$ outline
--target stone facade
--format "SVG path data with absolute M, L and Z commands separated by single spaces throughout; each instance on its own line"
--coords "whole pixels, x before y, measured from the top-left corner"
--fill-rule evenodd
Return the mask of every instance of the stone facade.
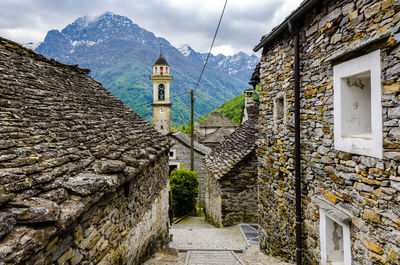
M 195 140 L 198 142 L 211 148 L 213 148 L 217 145 L 224 140 L 224 138 L 233 132 L 238 125 L 218 112 L 212 112 L 206 119 L 199 123 L 195 123 Z
M 394 0 L 325 1 L 304 1 L 302 7 L 308 7 L 296 24 L 300 39 L 301 138 L 301 155 L 303 235 L 304 260 L 306 264 L 323 264 L 330 261 L 323 258 L 326 253 L 326 244 L 333 244 L 324 237 L 325 216 L 330 217 L 338 231 L 343 231 L 342 245 L 350 244 L 350 263 L 346 263 L 347 256 L 344 264 L 400 264 L 400 151 L 399 132 L 400 110 L 399 104 L 400 78 L 400 21 L 400 1 Z M 294 100 L 293 63 L 294 58 L 293 39 L 286 28 L 268 42 L 263 49 L 261 65 L 259 132 L 257 141 L 259 168 L 260 242 L 262 249 L 269 254 L 293 261 L 296 255 L 295 242 L 294 137 Z M 380 93 L 382 110 L 371 108 L 371 113 L 378 112 L 382 119 L 383 151 L 382 158 L 353 152 L 345 152 L 335 149 L 334 67 L 342 63 L 369 53 L 380 49 Z M 349 239 L 344 238 L 348 228 Z
M 256 223 L 258 219 L 257 190 L 257 161 L 255 147 L 256 120 L 250 119 L 241 125 L 219 145 L 214 148 L 210 154 L 206 156 L 205 161 L 204 177 L 205 197 L 205 212 L 207 221 L 218 227 L 228 226 L 244 222 L 249 223 Z
M 0 264 L 139 264 L 168 241 L 168 162 L 169 140 L 155 131 L 151 126 L 95 81 L 87 76 L 88 71 L 74 66 L 68 66 L 46 58 L 10 41 L 0 38 L 0 240 Z

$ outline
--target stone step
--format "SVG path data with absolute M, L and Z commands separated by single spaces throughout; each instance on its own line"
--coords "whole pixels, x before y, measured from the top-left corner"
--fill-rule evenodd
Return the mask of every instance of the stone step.
M 188 251 L 186 258 L 186 262 L 185 265 L 243 265 L 243 264 L 236 256 L 233 251 Z

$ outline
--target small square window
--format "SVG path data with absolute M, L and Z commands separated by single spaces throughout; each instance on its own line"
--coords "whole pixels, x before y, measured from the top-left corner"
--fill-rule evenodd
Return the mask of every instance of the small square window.
M 274 128 L 278 128 L 276 127 L 280 124 L 286 125 L 287 114 L 286 113 L 287 105 L 286 96 L 284 92 L 281 92 L 277 94 L 277 95 L 274 99 L 273 113 L 274 123 Z
M 169 158 L 172 159 L 176 159 L 176 150 L 170 150 L 169 154 Z
M 381 72 L 380 51 L 378 50 L 340 64 L 334 66 L 334 127 L 335 149 L 351 153 L 365 155 L 382 158 L 382 117 L 381 94 Z

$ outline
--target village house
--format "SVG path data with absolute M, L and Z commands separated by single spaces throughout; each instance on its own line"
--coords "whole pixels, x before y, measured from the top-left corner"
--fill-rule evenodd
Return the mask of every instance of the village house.
M 282 23 L 261 39 L 254 51 L 262 50 L 260 73 L 260 108 L 257 143 L 260 220 L 260 246 L 266 253 L 292 261 L 309 264 L 400 264 L 400 86 L 400 0 L 367 0 L 349 1 L 307 0 Z
M 229 119 L 218 112 L 212 112 L 208 117 L 201 122 L 195 124 L 195 140 L 202 144 L 212 148 L 224 140 L 224 137 L 232 133 L 238 126 L 238 125 Z
M 169 241 L 168 219 L 169 183 L 168 170 L 169 141 L 97 82 L 88 76 L 89 71 L 75 66 L 68 66 L 47 58 L 6 39 L 0 38 L 0 247 L 0 264 L 139 264 Z
M 211 153 L 206 156 L 204 160 L 204 170 L 203 174 L 205 194 L 205 214 L 208 222 L 218 227 L 228 226 L 243 223 L 258 223 L 257 176 L 256 137 L 258 109 L 258 105 L 253 100 L 253 90 L 245 90 L 245 104 L 243 112 L 247 116 L 239 127 L 238 127 L 219 144 L 212 149 Z

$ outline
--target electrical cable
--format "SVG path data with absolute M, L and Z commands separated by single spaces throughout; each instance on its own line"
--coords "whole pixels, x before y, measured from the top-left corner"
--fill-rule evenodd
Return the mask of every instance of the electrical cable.
M 190 94 L 190 90 L 189 92 L 186 92 L 175 95 L 173 97 L 167 98 L 166 99 L 170 100 L 171 98 L 175 98 L 184 96 L 186 94 Z M 153 103 L 140 103 L 142 104 L 138 104 L 131 107 L 133 109 L 137 107 L 139 107 L 147 105 L 151 105 Z
M 224 13 L 228 0 L 226 0 L 220 17 L 212 42 L 208 53 L 205 61 L 200 75 L 195 87 L 194 91 L 196 91 L 198 87 L 202 77 L 210 55 L 219 29 Z

